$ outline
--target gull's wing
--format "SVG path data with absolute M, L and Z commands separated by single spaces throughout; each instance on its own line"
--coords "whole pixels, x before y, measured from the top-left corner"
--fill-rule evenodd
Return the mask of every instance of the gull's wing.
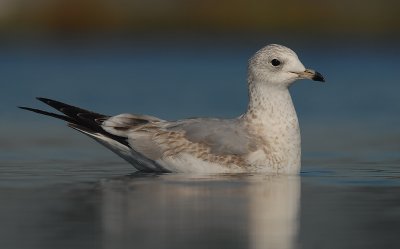
M 146 115 L 122 114 L 115 116 L 108 116 L 89 111 L 50 99 L 37 98 L 41 101 L 58 110 L 65 115 L 52 113 L 37 109 L 22 107 L 20 108 L 64 120 L 68 122 L 68 126 L 81 132 L 93 138 L 129 162 L 136 168 L 143 171 L 167 172 L 172 171 L 185 171 L 186 164 L 182 158 L 186 156 L 193 158 L 188 162 L 205 162 L 205 165 L 235 165 L 241 167 L 249 166 L 245 159 L 247 154 L 257 149 L 257 139 L 251 135 L 241 119 L 216 119 L 204 118 L 188 119 L 170 122 Z
M 195 159 L 227 166 L 234 165 L 246 167 L 247 163 L 245 159 L 246 155 L 257 149 L 257 139 L 250 135 L 241 119 L 211 119 L 205 118 L 189 119 L 170 122 L 164 120 L 160 121 L 151 122 L 138 126 L 133 126 L 129 125 L 129 115 L 125 114 L 109 118 L 102 125 L 103 129 L 115 135 L 127 136 L 130 146 L 136 151 L 148 158 L 158 163 L 168 170 L 175 171 L 177 162 L 182 161 L 182 157 L 189 155 Z

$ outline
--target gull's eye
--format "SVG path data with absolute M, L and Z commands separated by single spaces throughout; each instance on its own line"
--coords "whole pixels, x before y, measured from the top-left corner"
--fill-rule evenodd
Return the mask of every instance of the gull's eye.
M 282 63 L 277 59 L 273 59 L 272 61 L 271 59 L 271 64 L 274 66 L 278 66 Z

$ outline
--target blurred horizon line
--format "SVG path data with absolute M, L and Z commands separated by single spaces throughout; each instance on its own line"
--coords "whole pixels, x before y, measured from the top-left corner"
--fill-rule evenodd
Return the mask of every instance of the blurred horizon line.
M 302 37 L 316 36 L 339 37 L 343 38 L 360 36 L 365 38 L 382 39 L 400 39 L 400 33 L 399 25 L 400 17 L 397 12 L 400 7 L 400 2 L 387 0 L 375 1 L 359 1 L 349 4 L 343 0 L 326 0 L 320 3 L 312 1 L 298 2 L 291 0 L 284 2 L 260 1 L 255 0 L 250 2 L 224 0 L 216 2 L 210 0 L 196 1 L 168 0 L 135 0 L 129 1 L 117 0 L 113 1 L 107 0 L 39 0 L 35 1 L 23 0 L 1 0 L 0 5 L 0 36 L 28 36 L 54 37 L 107 34 L 115 34 L 125 36 L 158 33 L 164 34 L 205 33 L 227 35 L 236 33 L 241 34 L 291 34 Z

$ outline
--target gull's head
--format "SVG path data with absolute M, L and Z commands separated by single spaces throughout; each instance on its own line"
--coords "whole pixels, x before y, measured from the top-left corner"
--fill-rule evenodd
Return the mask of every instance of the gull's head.
M 282 87 L 289 87 L 295 80 L 302 79 L 311 79 L 311 80 L 324 82 L 324 77 L 319 73 L 311 69 L 306 69 L 299 59 L 295 52 L 284 46 L 275 44 L 271 44 L 264 47 L 255 53 L 255 55 L 249 60 L 249 81 L 263 84 L 274 85 Z

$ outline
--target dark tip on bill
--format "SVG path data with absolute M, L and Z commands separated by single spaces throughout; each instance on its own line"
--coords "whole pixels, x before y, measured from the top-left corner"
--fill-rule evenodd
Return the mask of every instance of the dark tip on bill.
M 312 80 L 316 81 L 325 82 L 325 80 L 323 76 L 323 75 L 318 72 L 315 72 L 313 78 L 312 76 Z

